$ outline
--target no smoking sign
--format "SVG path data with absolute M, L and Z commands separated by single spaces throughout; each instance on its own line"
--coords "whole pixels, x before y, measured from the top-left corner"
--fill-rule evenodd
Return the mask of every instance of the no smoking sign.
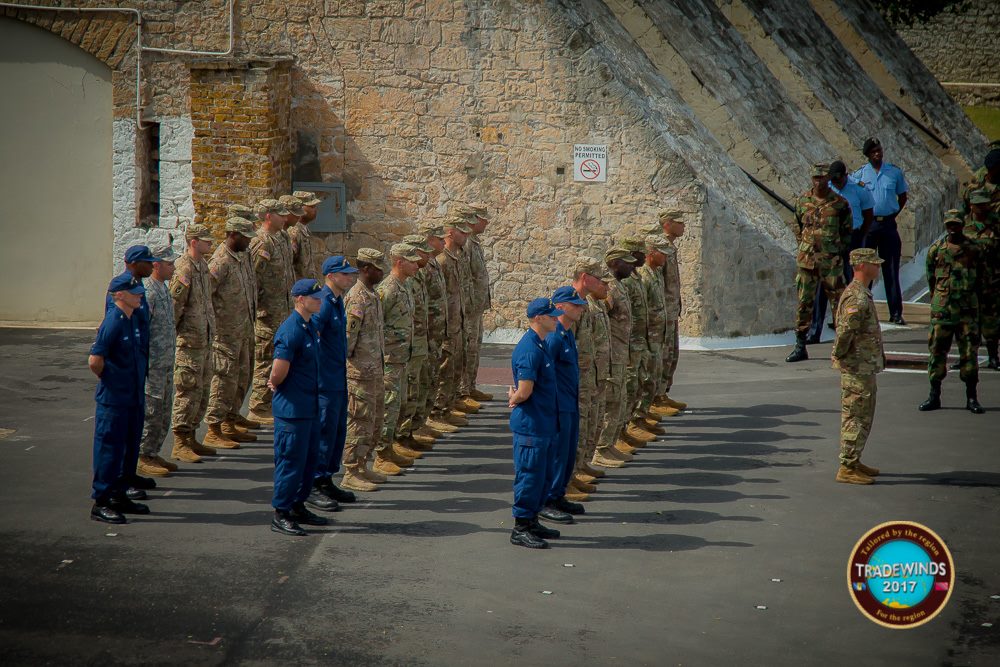
M 574 163 L 574 181 L 581 182 L 605 182 L 607 174 L 607 145 L 576 144 L 573 151 Z

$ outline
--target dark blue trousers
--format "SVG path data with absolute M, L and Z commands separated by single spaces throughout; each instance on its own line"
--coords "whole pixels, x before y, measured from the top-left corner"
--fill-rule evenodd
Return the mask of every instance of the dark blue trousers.
M 316 480 L 329 479 L 340 470 L 345 443 L 347 426 L 347 395 L 346 391 L 323 392 L 319 393 L 320 427 L 320 434 L 318 454 L 315 475 Z
M 98 404 L 95 413 L 95 430 L 93 444 L 93 471 L 92 498 L 99 501 L 107 501 L 115 497 L 122 497 L 126 492 L 129 478 L 135 474 L 144 419 L 144 405 L 127 407 Z
M 514 500 L 512 513 L 514 518 L 530 519 L 535 518 L 542 507 L 552 480 L 554 470 L 553 459 L 550 455 L 550 448 L 555 441 L 555 437 L 543 437 L 531 436 L 513 433 L 514 483 Z
M 883 281 L 890 318 L 901 317 L 903 305 L 899 277 L 901 254 L 901 241 L 898 231 L 895 216 L 887 216 L 880 220 L 876 218 L 867 238 L 865 247 L 876 249 L 879 256 L 884 262 L 881 268 Z
M 274 432 L 274 455 L 275 463 L 272 505 L 276 510 L 289 511 L 296 505 L 305 501 L 311 492 L 319 447 L 320 423 L 318 418 L 290 419 L 275 417 Z
M 568 483 L 575 467 L 579 433 L 579 412 L 558 412 L 558 427 L 559 431 L 550 448 L 550 456 L 553 460 L 552 465 L 552 479 L 548 489 L 547 500 L 552 501 L 563 497 Z
M 808 336 L 821 339 L 828 303 L 827 296 L 821 284 L 819 284 L 814 302 L 813 314 Z M 846 285 L 853 281 L 853 269 L 850 264 L 849 257 L 850 251 L 858 248 L 865 247 L 865 237 L 861 236 L 861 228 L 852 231 L 850 247 L 843 257 L 843 271 Z

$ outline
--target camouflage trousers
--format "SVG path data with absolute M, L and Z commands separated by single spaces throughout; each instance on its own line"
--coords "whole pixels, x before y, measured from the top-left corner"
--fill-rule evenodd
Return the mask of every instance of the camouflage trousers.
M 243 337 L 233 340 L 217 340 L 213 343 L 212 354 L 213 373 L 210 387 L 208 408 L 206 418 L 207 424 L 217 424 L 237 417 L 241 408 L 245 392 L 251 373 L 253 350 L 248 337 Z M 244 393 L 240 393 L 240 387 L 244 387 Z
M 172 427 L 175 432 L 184 432 L 193 433 L 201 422 L 207 410 L 212 373 L 211 356 L 210 348 L 192 348 L 179 346 L 176 351 L 174 379 L 175 393 L 172 418 Z
M 172 409 L 175 391 L 173 381 L 173 374 L 169 372 L 156 373 L 151 371 L 147 378 L 145 394 L 145 414 L 140 445 L 140 454 L 144 456 L 155 456 L 159 454 L 166 436 L 170 430 Z
M 439 378 L 435 403 L 435 410 L 442 412 L 449 410 L 451 405 L 458 397 L 462 371 L 465 365 L 464 354 L 464 330 L 442 344 L 441 361 L 439 368 Z
M 437 396 L 437 389 L 439 384 L 441 360 L 442 360 L 441 343 L 433 340 L 429 340 L 429 352 L 422 370 L 422 381 L 425 385 L 424 400 L 423 405 L 418 405 L 418 409 L 413 421 L 417 428 L 429 418 L 433 410 Z
M 577 469 L 591 460 L 596 449 L 604 412 L 606 393 L 603 380 L 598 387 L 596 369 L 592 367 L 588 371 L 581 370 L 581 376 L 578 401 L 580 418 L 579 425 L 579 433 L 576 463 Z
M 648 370 L 648 360 L 649 352 L 648 347 L 644 341 L 642 348 L 635 348 L 630 353 L 630 362 L 626 370 L 626 419 L 630 419 L 639 409 L 641 387 L 647 382 L 646 374 Z
M 384 419 L 384 394 L 383 377 L 374 377 L 361 379 L 348 378 L 347 432 L 343 460 L 344 467 L 349 471 L 355 471 L 368 460 L 371 453 L 380 443 L 380 429 Z
M 376 451 L 384 451 L 390 447 L 396 438 L 396 431 L 407 395 L 407 363 L 385 363 L 384 368 L 383 384 L 384 388 L 384 419 L 381 431 L 381 441 Z
M 1000 283 L 986 288 L 979 302 L 980 322 L 980 330 L 982 339 L 988 342 L 992 342 L 997 341 L 1000 336 Z
M 839 460 L 841 465 L 849 468 L 855 466 L 860 459 L 870 433 L 875 413 L 877 388 L 875 374 L 855 374 L 841 371 L 842 402 L 841 409 L 841 431 Z
M 833 312 L 836 313 L 840 297 L 845 287 L 842 262 L 838 256 L 835 261 L 819 263 L 816 268 L 809 269 L 798 266 L 795 281 L 798 297 L 796 332 L 802 336 L 807 335 L 811 323 L 812 315 L 817 289 L 822 286 Z
M 931 322 L 929 334 L 929 356 L 928 369 L 929 379 L 933 382 L 941 382 L 947 374 L 947 357 L 954 339 L 957 343 L 960 359 L 960 379 L 966 383 L 978 383 L 978 347 L 981 340 L 977 323 L 944 324 Z
M 470 327 L 465 333 L 465 359 L 459 391 L 459 396 L 469 396 L 474 388 L 475 390 L 480 360 L 480 353 L 482 341 L 484 313 L 480 313 L 471 317 L 467 323 Z
M 664 361 L 663 352 L 664 347 L 662 343 L 650 341 L 650 351 L 646 358 L 646 369 L 642 375 L 645 379 L 640 388 L 639 404 L 638 409 L 642 412 L 648 412 L 654 398 L 662 394 L 663 380 L 663 365 Z
M 620 435 L 625 422 L 627 405 L 626 398 L 625 365 L 620 364 L 611 364 L 611 375 L 606 384 L 605 402 L 601 418 L 601 425 L 596 447 L 596 451 L 603 451 L 613 447 Z
M 415 420 L 420 410 L 426 402 L 429 387 L 427 383 L 428 375 L 424 370 L 429 366 L 427 354 L 411 358 L 406 367 L 406 376 L 407 392 L 396 430 L 398 438 L 409 437 L 415 429 L 421 425 Z
M 674 319 L 668 319 L 665 339 L 662 354 L 662 381 L 658 385 L 659 394 L 664 395 L 668 394 L 672 387 L 674 375 L 676 370 L 679 354 L 679 337 L 678 320 Z
M 274 347 L 273 342 L 275 331 L 258 325 L 255 329 L 254 363 L 252 389 L 249 406 L 252 411 L 266 415 L 271 413 L 272 392 L 267 385 L 273 362 Z

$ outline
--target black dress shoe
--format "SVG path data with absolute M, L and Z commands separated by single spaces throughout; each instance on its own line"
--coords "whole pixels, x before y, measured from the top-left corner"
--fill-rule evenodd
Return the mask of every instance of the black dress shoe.
M 307 532 L 297 523 L 289 517 L 288 513 L 285 513 L 276 511 L 271 522 L 271 529 L 272 531 L 294 536 L 306 536 Z
M 150 513 L 149 507 L 144 504 L 135 502 L 126 496 L 122 498 L 114 498 L 109 503 L 111 508 L 121 513 L 128 514 L 132 514 L 145 515 Z
M 140 476 L 138 475 L 130 475 L 127 479 L 128 486 L 140 489 L 150 490 L 156 488 L 156 483 L 154 479 Z
M 564 497 L 557 499 L 553 504 L 554 507 L 571 515 L 581 515 L 585 514 L 585 508 L 582 504 L 569 501 Z
M 304 503 L 322 511 L 331 512 L 339 510 L 339 505 L 337 501 L 329 497 L 318 489 L 314 489 Z
M 559 538 L 561 534 L 558 530 L 546 527 L 539 523 L 536 517 L 528 528 L 531 533 L 537 537 L 543 539 L 555 539 Z
M 977 398 L 968 398 L 967 401 L 966 409 L 975 414 L 981 414 L 985 413 L 985 409 L 978 402 Z
M 346 504 L 355 503 L 357 499 L 355 494 L 351 491 L 342 489 L 338 487 L 335 484 L 331 483 L 320 488 L 321 492 L 325 494 L 325 495 L 341 504 Z
M 901 315 L 893 318 L 890 318 L 890 322 L 901 326 L 905 326 L 906 322 Z
M 806 345 L 812 345 L 821 343 L 819 335 L 810 335 L 806 337 L 805 342 Z
M 131 500 L 144 500 L 148 497 L 146 493 L 143 489 L 135 487 L 129 486 L 126 491 L 126 497 Z
M 515 527 L 511 534 L 510 539 L 511 544 L 533 549 L 543 549 L 548 548 L 548 544 L 545 540 L 538 537 L 529 530 L 524 528 Z
M 574 519 L 569 513 L 555 507 L 551 504 L 547 504 L 539 513 L 538 516 L 548 521 L 561 524 L 570 524 L 574 523 Z
M 112 524 L 123 524 L 127 523 L 125 516 L 116 510 L 106 504 L 101 504 L 95 503 L 90 512 L 90 519 Z
M 328 519 L 315 514 L 310 511 L 303 505 L 299 505 L 294 507 L 288 514 L 289 518 L 298 523 L 314 526 L 323 526 L 328 524 Z

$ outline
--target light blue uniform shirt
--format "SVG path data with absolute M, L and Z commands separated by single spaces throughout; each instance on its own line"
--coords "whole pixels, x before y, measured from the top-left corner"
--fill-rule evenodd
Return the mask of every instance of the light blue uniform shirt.
M 863 221 L 862 211 L 874 208 L 874 201 L 872 195 L 867 189 L 860 186 L 848 179 L 842 191 L 831 182 L 829 184 L 830 188 L 839 195 L 848 201 L 852 214 L 852 229 L 856 230 L 862 227 Z
M 873 214 L 877 217 L 894 215 L 899 212 L 898 195 L 908 192 L 908 187 L 902 170 L 889 162 L 883 162 L 881 168 L 877 171 L 868 163 L 853 173 L 850 178 L 861 185 L 870 192 L 874 200 L 874 207 Z

